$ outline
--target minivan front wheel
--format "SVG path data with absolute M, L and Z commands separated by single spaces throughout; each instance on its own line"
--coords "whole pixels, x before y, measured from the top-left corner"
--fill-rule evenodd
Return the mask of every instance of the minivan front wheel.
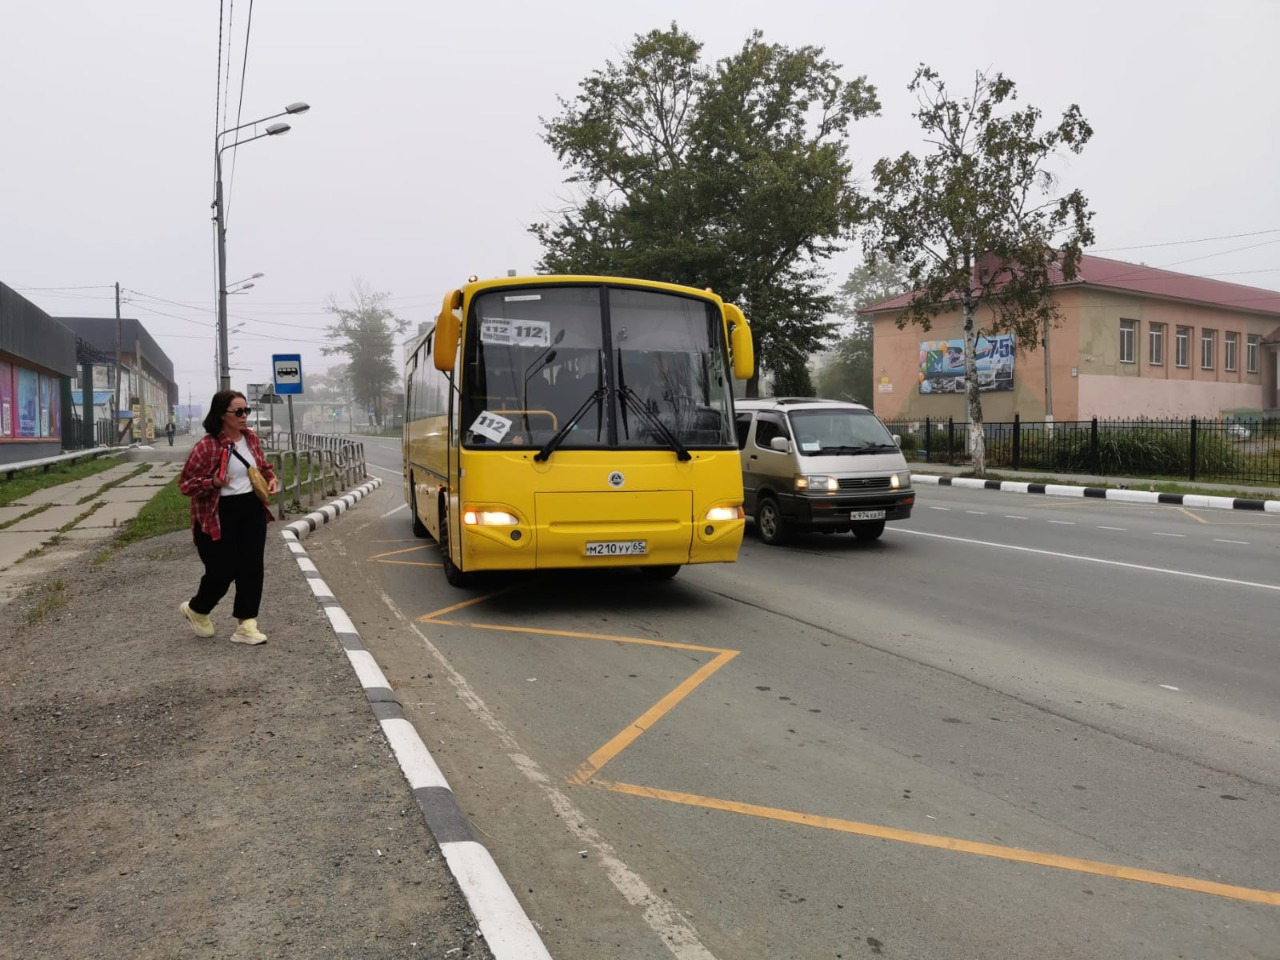
M 885 528 L 885 521 L 881 520 L 879 521 L 873 521 L 857 522 L 852 525 L 852 529 L 855 539 L 873 541 L 880 538 Z
M 787 537 L 787 530 L 777 500 L 769 495 L 760 499 L 756 511 L 756 523 L 760 538 L 765 544 L 776 545 L 783 543 Z

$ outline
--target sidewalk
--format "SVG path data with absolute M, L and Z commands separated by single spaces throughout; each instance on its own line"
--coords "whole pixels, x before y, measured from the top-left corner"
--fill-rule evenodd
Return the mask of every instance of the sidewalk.
M 271 957 L 492 958 L 477 923 L 409 789 L 350 663 L 281 533 L 285 524 L 271 524 L 261 625 L 271 640 L 261 648 L 231 644 L 230 597 L 213 612 L 219 634 L 205 641 L 194 636 L 176 608 L 193 593 L 202 570 L 187 530 L 135 543 L 95 566 L 93 558 L 114 528 L 178 471 L 186 451 L 165 446 L 128 455 L 152 461 L 140 481 L 101 492 L 102 485 L 137 468 L 132 459 L 88 480 L 43 491 L 23 501 L 22 512 L 49 503 L 49 509 L 0 532 L 0 592 L 14 595 L 0 616 L 0 707 L 8 723 L 0 745 L 0 821 L 6 889 L 0 902 L 1 958 L 209 958 L 249 960 Z M 10 561 L 70 522 L 63 541 L 20 564 Z M 100 499 L 106 504 L 76 520 Z

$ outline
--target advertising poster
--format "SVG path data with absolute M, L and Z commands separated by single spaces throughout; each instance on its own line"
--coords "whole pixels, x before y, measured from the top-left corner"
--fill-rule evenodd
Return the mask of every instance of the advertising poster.
M 965 390 L 964 339 L 921 341 L 919 345 L 919 390 L 920 394 L 961 393 Z M 979 336 L 976 342 L 976 363 L 980 391 L 1013 390 L 1015 345 L 1013 335 Z
M 14 426 L 13 367 L 9 362 L 0 361 L 0 437 L 12 437 Z
M 17 437 L 37 437 L 39 409 L 39 380 L 37 372 L 18 367 L 16 380 L 17 392 Z
M 54 437 L 58 436 L 56 420 L 58 414 L 55 390 L 58 381 L 41 373 L 39 377 L 40 405 L 39 435 L 43 437 Z

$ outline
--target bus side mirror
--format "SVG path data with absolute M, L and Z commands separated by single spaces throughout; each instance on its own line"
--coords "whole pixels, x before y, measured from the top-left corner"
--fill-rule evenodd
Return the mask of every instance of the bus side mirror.
M 735 304 L 724 304 L 725 319 L 730 326 L 730 341 L 735 379 L 748 380 L 754 375 L 754 349 L 750 328 L 742 311 Z
M 461 290 L 456 289 L 445 295 L 440 313 L 437 318 L 433 341 L 433 364 L 438 371 L 451 372 L 455 367 L 460 331 L 460 319 L 456 311 L 461 309 L 463 299 Z

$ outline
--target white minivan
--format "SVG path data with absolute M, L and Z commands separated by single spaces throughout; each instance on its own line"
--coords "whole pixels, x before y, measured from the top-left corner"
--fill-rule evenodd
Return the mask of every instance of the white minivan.
M 875 540 L 882 535 L 886 521 L 909 518 L 914 501 L 910 470 L 894 436 L 871 410 L 861 404 L 810 398 L 769 398 L 735 401 L 737 436 L 743 471 L 745 513 L 754 518 L 760 538 L 767 544 L 779 544 L 793 531 L 851 532 L 859 539 Z

